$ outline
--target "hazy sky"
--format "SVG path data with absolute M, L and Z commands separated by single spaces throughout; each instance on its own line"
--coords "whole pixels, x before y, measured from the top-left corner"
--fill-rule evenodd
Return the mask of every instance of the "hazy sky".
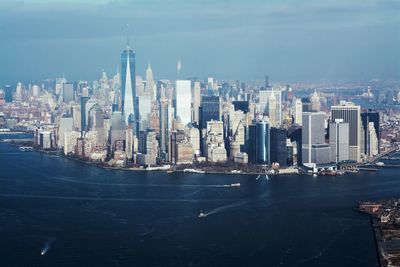
M 148 59 L 150 58 L 155 78 L 175 78 L 177 58 L 181 58 L 183 75 L 203 78 L 210 74 L 219 79 L 234 79 L 247 80 L 260 79 L 268 73 L 271 80 L 339 80 L 400 78 L 400 1 L 396 0 L 300 0 L 283 0 L 275 1 L 263 0 L 221 1 L 159 0 L 120 1 L 36 0 L 0 0 L 0 83 L 30 80 L 61 76 L 64 71 L 67 78 L 91 80 L 99 77 L 102 69 L 113 75 L 126 42 L 126 23 L 130 25 L 131 45 L 136 52 L 137 62 L 137 73 L 144 74 Z

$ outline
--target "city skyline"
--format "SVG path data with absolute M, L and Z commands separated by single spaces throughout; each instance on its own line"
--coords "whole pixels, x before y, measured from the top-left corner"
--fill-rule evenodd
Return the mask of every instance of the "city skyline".
M 144 74 L 149 57 L 157 79 L 176 79 L 176 61 L 182 60 L 181 77 L 204 77 L 212 75 L 221 79 L 262 80 L 266 72 L 276 80 L 346 80 L 399 78 L 398 47 L 400 40 L 397 28 L 399 20 L 395 15 L 400 6 L 397 1 L 363 1 L 361 7 L 358 1 L 330 1 L 322 3 L 311 1 L 300 4 L 272 1 L 265 3 L 258 1 L 224 1 L 216 3 L 207 0 L 204 4 L 194 1 L 139 1 L 132 3 L 124 1 L 47 1 L 38 0 L 34 1 L 22 1 L 17 4 L 12 1 L 3 1 L 0 5 L 1 24 L 0 29 L 4 40 L 0 51 L 3 67 L 0 84 L 14 83 L 18 81 L 37 80 L 65 75 L 72 80 L 95 80 L 102 69 L 108 72 L 114 71 L 120 63 L 117 55 L 125 45 L 126 35 L 126 24 L 130 23 L 131 46 L 137 56 L 137 74 Z

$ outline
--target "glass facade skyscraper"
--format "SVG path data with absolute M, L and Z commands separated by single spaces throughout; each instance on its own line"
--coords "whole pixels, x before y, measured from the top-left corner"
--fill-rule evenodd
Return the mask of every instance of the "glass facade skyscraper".
M 10 103 L 12 102 L 13 98 L 13 94 L 12 87 L 10 85 L 6 85 L 4 90 L 5 98 L 5 102 Z
M 260 121 L 256 123 L 256 157 L 257 163 L 262 164 L 270 164 L 270 124 L 264 121 Z
M 200 125 L 201 129 L 203 129 L 207 127 L 207 122 L 213 120 L 220 120 L 220 100 L 219 96 L 202 96 L 201 106 L 200 111 Z
M 282 167 L 286 167 L 287 165 L 287 147 L 286 143 L 287 137 L 287 130 L 282 128 L 271 128 L 270 133 L 270 153 L 271 163 L 278 163 Z
M 129 46 L 122 52 L 121 57 L 121 97 L 122 95 L 121 104 L 121 110 L 124 116 L 125 124 L 134 124 L 134 129 L 138 129 L 137 128 L 137 118 L 138 114 L 136 102 L 136 88 L 135 65 L 135 54 L 133 50 L 132 51 Z M 137 134 L 136 130 L 134 130 L 134 133 Z

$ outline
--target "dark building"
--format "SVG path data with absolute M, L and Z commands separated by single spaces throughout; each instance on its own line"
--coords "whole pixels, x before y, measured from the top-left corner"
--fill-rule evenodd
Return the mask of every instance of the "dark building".
M 86 104 L 90 98 L 82 96 L 80 100 L 81 110 L 81 131 L 86 131 L 87 122 L 86 121 Z
M 233 101 L 232 104 L 234 105 L 234 109 L 235 111 L 240 110 L 244 112 L 244 113 L 248 113 L 249 111 L 249 102 L 247 101 Z
M 286 141 L 287 137 L 287 131 L 286 129 L 276 128 L 271 128 L 270 133 L 270 159 L 271 163 L 278 163 L 282 167 L 286 167 L 287 165 L 287 159 L 288 157 Z
M 256 151 L 257 163 L 262 164 L 270 164 L 270 128 L 269 123 L 268 123 L 264 121 L 261 121 L 256 123 Z
M 248 155 L 250 163 L 265 164 L 270 164 L 270 128 L 268 122 L 261 121 L 249 126 L 248 146 Z
M 302 112 L 312 112 L 312 108 L 310 99 L 308 98 L 303 98 L 301 99 L 302 103 Z
M 202 96 L 201 105 L 199 109 L 199 123 L 200 129 L 208 128 L 207 127 L 207 122 L 213 120 L 220 120 L 220 100 L 219 96 Z
M 4 96 L 5 102 L 10 103 L 11 103 L 13 99 L 13 95 L 12 88 L 10 85 L 6 85 L 4 89 L 4 94 L 5 94 Z
M 256 163 L 256 125 L 249 125 L 248 129 L 248 137 L 247 141 L 248 145 L 247 144 L 248 161 L 251 163 Z
M 265 90 L 269 90 L 270 88 L 269 80 L 269 76 L 267 76 L 269 75 L 265 76 Z
M 366 111 L 368 112 L 363 112 L 361 115 L 362 126 L 363 128 L 364 140 L 363 151 L 361 151 L 361 153 L 368 154 L 369 149 L 369 145 L 370 143 L 368 139 L 369 135 L 368 134 L 368 126 L 369 122 L 373 122 L 377 138 L 378 138 L 378 151 L 380 154 L 380 141 L 381 137 L 380 126 L 380 120 L 379 113 L 371 110 Z
M 300 165 L 302 164 L 302 150 L 301 152 L 302 146 L 302 128 L 299 126 L 293 126 L 288 129 L 288 139 L 289 137 L 291 142 L 296 142 L 297 150 L 297 164 Z

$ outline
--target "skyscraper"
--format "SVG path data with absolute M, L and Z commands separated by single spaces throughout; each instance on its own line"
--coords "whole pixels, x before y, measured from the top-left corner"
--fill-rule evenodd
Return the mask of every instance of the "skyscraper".
M 191 98 L 192 100 L 191 93 L 191 81 L 189 80 L 177 80 L 176 83 L 176 91 L 175 89 L 176 98 L 175 96 L 176 102 L 176 114 L 177 120 L 179 117 L 180 122 L 184 125 L 185 125 L 191 122 Z
M 136 87 L 135 64 L 135 55 L 134 51 L 129 48 L 129 43 L 126 48 L 121 55 L 121 80 L 122 84 L 121 89 L 122 97 L 121 106 L 121 110 L 123 114 L 125 123 L 127 124 L 133 124 L 134 133 L 136 134 L 136 116 L 138 116 L 137 112 L 136 101 Z
M 146 72 L 146 82 L 145 91 L 146 95 L 150 95 L 151 96 L 151 100 L 154 101 L 156 100 L 156 89 L 153 77 L 153 72 L 151 68 L 150 62 L 149 61 L 148 66 Z
M 379 113 L 371 110 L 362 113 L 361 116 L 363 132 L 362 133 L 364 137 L 363 139 L 364 143 L 360 145 L 362 145 L 362 149 L 361 153 L 368 155 L 370 154 L 370 147 L 371 141 L 369 133 L 369 124 L 373 122 L 373 129 L 374 129 L 378 144 L 378 152 L 379 154 L 380 133 L 380 120 Z M 376 140 L 372 140 L 373 143 Z
M 331 150 L 331 161 L 336 163 L 342 161 L 349 159 L 349 123 L 343 122 L 343 119 L 338 119 L 330 123 L 329 128 L 329 139 Z
M 286 129 L 278 128 L 271 128 L 270 131 L 270 159 L 271 163 L 279 163 L 280 166 L 283 167 L 287 166 L 287 147 L 286 143 L 287 137 L 287 131 Z
M 341 102 L 340 105 L 331 107 L 331 120 L 334 121 L 337 119 L 343 119 L 343 121 L 349 123 L 349 159 L 359 162 L 361 159 L 361 110 L 360 106 L 350 102 Z
M 325 158 L 317 158 L 317 150 L 326 150 L 325 143 L 325 112 L 304 112 L 302 118 L 302 159 L 303 163 L 323 163 L 330 162 L 330 152 L 327 154 Z
M 86 116 L 86 105 L 88 101 L 91 98 L 82 96 L 80 100 L 81 118 L 81 130 L 84 131 L 86 130 L 86 123 L 87 125 Z
M 256 123 L 256 159 L 257 163 L 262 164 L 270 164 L 270 124 L 264 121 L 260 121 Z
M 302 102 L 300 98 L 296 98 L 293 104 L 293 107 L 294 123 L 301 126 L 302 124 L 302 118 L 303 106 Z
M 139 131 L 144 131 L 148 128 L 150 128 L 150 124 L 151 104 L 152 102 L 151 95 L 139 95 L 138 98 L 139 124 Z
M 261 114 L 268 114 L 270 121 L 271 125 L 274 126 L 278 126 L 281 124 L 282 120 L 282 96 L 281 90 L 273 89 L 271 90 L 260 90 L 259 95 L 260 101 L 259 106 L 259 110 Z
M 63 86 L 63 101 L 64 103 L 68 103 L 74 100 L 74 87 L 73 83 L 64 83 Z
M 202 129 L 207 128 L 207 122 L 213 120 L 217 120 L 217 121 L 221 119 L 220 104 L 220 100 L 219 96 L 202 96 L 200 112 L 200 128 Z
M 194 84 L 192 98 L 192 121 L 194 124 L 198 124 L 199 122 L 199 110 L 201 99 L 201 93 L 200 82 L 196 81 Z
M 13 99 L 13 95 L 12 88 L 10 85 L 6 85 L 4 89 L 5 98 L 5 102 L 10 103 L 11 103 Z

